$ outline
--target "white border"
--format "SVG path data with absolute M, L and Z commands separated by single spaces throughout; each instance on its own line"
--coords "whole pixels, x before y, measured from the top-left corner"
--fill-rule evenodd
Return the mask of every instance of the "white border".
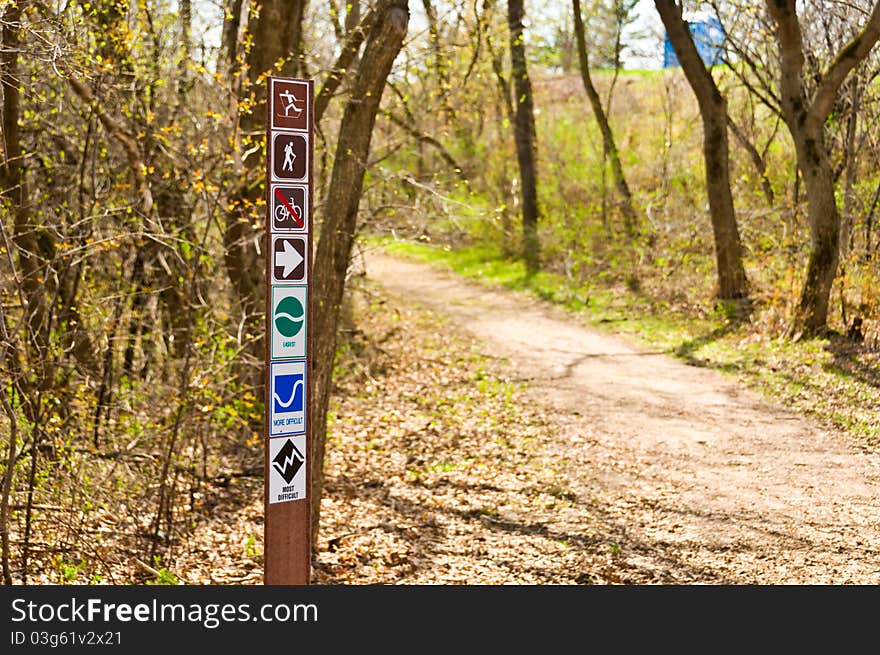
M 307 413 L 309 400 L 308 395 L 308 379 L 307 364 L 305 359 L 270 363 L 269 424 L 269 438 L 291 435 L 306 434 Z M 274 425 L 275 419 L 275 404 L 274 400 L 275 380 L 277 375 L 295 374 L 302 373 L 303 377 L 303 409 L 301 413 L 302 422 L 299 426 L 290 428 Z M 286 412 L 282 414 L 292 414 L 295 412 Z
M 270 439 L 268 446 L 269 452 L 268 456 L 269 476 L 269 504 L 304 500 L 307 496 L 306 473 L 308 469 L 308 452 L 306 448 L 306 435 L 299 435 L 274 439 Z M 293 441 L 294 445 L 303 457 L 303 464 L 289 485 L 285 481 L 274 467 L 273 459 L 288 440 Z M 280 499 L 277 497 L 282 493 L 293 493 L 297 497 Z
M 300 359 L 307 357 L 308 309 L 308 300 L 309 286 L 272 286 L 271 302 L 272 346 L 271 359 Z M 276 294 L 284 294 L 284 297 L 296 297 L 302 302 L 304 311 L 303 320 L 304 324 L 300 333 L 295 338 L 301 346 L 293 348 L 277 345 L 289 338 L 279 333 L 275 324 Z
M 272 239 L 269 256 L 271 257 L 271 281 L 273 285 L 286 285 L 290 286 L 303 285 L 307 285 L 309 275 L 310 253 L 310 244 L 308 234 L 304 233 L 282 233 L 272 234 Z M 280 239 L 299 239 L 305 241 L 304 256 L 304 275 L 302 279 L 293 280 L 283 279 L 277 279 L 275 276 L 275 243 Z
M 293 185 L 308 185 L 310 168 L 311 164 L 309 153 L 310 153 L 309 136 L 307 132 L 289 131 L 284 132 L 278 131 L 273 131 L 270 155 L 270 175 L 273 183 L 277 183 Z M 305 155 L 306 163 L 303 177 L 299 178 L 294 178 L 278 177 L 275 173 L 275 163 L 274 159 L 275 153 L 275 141 L 280 137 L 295 137 L 301 138 L 306 142 Z
M 271 228 L 271 233 L 288 234 L 295 234 L 308 233 L 309 221 L 309 186 L 306 184 L 300 184 L 274 183 L 270 185 L 270 210 L 272 219 Z M 275 195 L 275 190 L 279 188 L 284 189 L 295 188 L 303 190 L 305 203 L 302 208 L 304 215 L 302 228 L 279 228 L 275 227 L 274 220 L 275 203 L 277 202 Z
M 288 80 L 273 78 L 270 99 L 271 97 L 272 105 L 270 109 L 270 121 L 272 130 L 283 130 L 295 132 L 309 132 L 312 110 L 312 100 L 310 96 L 310 86 L 307 81 L 293 80 Z M 299 86 L 305 88 L 306 96 L 306 124 L 305 128 L 294 128 L 275 126 L 275 84 L 282 84 Z

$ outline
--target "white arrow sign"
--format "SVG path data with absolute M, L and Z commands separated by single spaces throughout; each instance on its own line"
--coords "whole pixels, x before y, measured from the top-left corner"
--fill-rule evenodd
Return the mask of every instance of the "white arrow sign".
M 305 260 L 302 256 L 294 247 L 290 241 L 286 240 L 283 243 L 283 251 L 276 254 L 276 265 L 283 266 L 283 271 L 282 276 L 286 278 L 290 276 L 294 269 L 300 265 Z
M 308 240 L 305 235 L 300 236 L 272 235 L 272 283 L 277 284 L 302 284 L 307 283 L 307 268 Z

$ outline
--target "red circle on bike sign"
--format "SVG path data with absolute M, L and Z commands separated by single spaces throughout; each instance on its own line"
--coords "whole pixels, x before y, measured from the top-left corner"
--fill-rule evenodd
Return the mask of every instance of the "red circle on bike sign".
M 307 230 L 308 224 L 308 189 L 304 186 L 289 186 L 273 185 L 271 189 L 272 227 L 273 231 L 298 232 Z

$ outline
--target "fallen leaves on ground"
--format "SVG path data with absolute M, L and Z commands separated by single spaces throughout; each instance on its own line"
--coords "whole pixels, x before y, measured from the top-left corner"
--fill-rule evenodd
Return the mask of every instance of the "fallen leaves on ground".
M 600 536 L 599 522 L 588 512 L 592 499 L 578 498 L 569 488 L 551 442 L 558 436 L 539 409 L 524 402 L 521 385 L 503 377 L 504 363 L 481 355 L 475 342 L 439 316 L 390 299 L 365 282 L 352 297 L 354 322 L 347 330 L 337 367 L 337 385 L 329 426 L 321 520 L 312 582 L 316 584 L 576 584 L 620 581 L 617 545 Z M 262 484 L 256 479 L 239 479 L 195 532 L 189 550 L 176 557 L 175 565 L 189 583 L 246 584 L 261 583 L 262 523 Z

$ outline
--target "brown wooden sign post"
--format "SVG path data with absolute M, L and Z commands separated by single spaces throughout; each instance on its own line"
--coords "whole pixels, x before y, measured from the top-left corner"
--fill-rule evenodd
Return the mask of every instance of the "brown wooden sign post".
M 268 79 L 267 154 L 266 327 L 264 583 L 270 585 L 304 585 L 310 582 L 310 461 L 311 431 L 309 401 L 312 395 L 311 362 L 311 273 L 313 114 L 314 81 L 274 77 Z

